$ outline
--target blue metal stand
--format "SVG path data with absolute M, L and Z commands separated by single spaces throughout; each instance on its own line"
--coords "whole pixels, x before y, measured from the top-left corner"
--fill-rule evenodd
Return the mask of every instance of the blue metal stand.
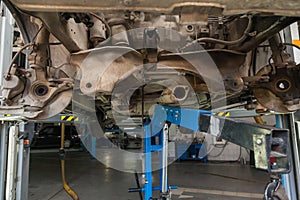
M 144 160 L 145 164 L 145 176 L 144 195 L 144 199 L 147 200 L 151 199 L 152 197 L 152 154 L 151 135 L 151 128 L 147 121 L 147 123 L 144 128 L 144 148 L 145 156 Z
M 260 169 L 267 170 L 273 174 L 282 174 L 290 172 L 290 161 L 288 133 L 288 129 L 279 129 L 274 127 L 258 125 L 258 124 L 242 121 L 234 120 L 218 116 L 214 116 L 212 112 L 203 110 L 199 110 L 156 105 L 154 109 L 154 114 L 151 120 L 151 124 L 149 124 L 149 120 L 145 123 L 144 130 L 145 139 L 144 140 L 145 156 L 144 160 L 145 168 L 145 183 L 143 188 L 129 189 L 129 192 L 144 192 L 144 199 L 147 200 L 153 199 L 153 190 L 157 190 L 160 191 L 160 199 L 167 200 L 171 199 L 169 194 L 169 190 L 177 187 L 169 187 L 167 178 L 168 174 L 167 168 L 168 123 L 172 123 L 189 129 L 195 131 L 201 131 L 226 140 L 233 143 L 258 153 L 254 155 L 257 157 L 255 166 Z M 159 187 L 153 187 L 152 178 L 152 152 L 160 152 L 160 183 Z M 158 137 L 159 144 L 152 144 L 152 138 Z M 271 154 L 273 162 L 270 162 Z M 259 152 L 266 152 L 263 155 Z M 243 130 L 243 134 L 241 134 L 241 130 Z
M 169 186 L 167 178 L 167 167 L 168 163 L 167 160 L 168 144 L 167 146 L 168 140 L 167 134 L 168 130 L 168 126 L 166 123 L 164 129 L 162 129 L 157 133 L 153 132 L 153 128 L 149 123 L 148 119 L 144 127 L 144 151 L 145 155 L 144 160 L 144 165 L 145 183 L 143 188 L 132 188 L 127 191 L 132 192 L 138 192 L 142 191 L 144 194 L 144 199 L 149 200 L 153 199 L 153 191 L 160 191 L 160 198 L 165 197 L 170 195 L 170 190 L 179 188 L 176 186 Z M 152 152 L 160 152 L 159 160 L 160 158 L 160 185 L 157 187 L 153 187 L 152 176 L 153 171 L 152 166 Z M 152 139 L 156 138 L 157 136 L 159 140 L 159 144 L 153 144 Z M 165 199 L 170 199 L 168 198 L 162 198 Z

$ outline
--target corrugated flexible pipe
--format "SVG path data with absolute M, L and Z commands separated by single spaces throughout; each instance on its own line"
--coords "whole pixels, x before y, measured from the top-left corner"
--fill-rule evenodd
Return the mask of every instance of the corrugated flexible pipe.
M 60 151 L 61 167 L 61 171 L 63 187 L 66 192 L 71 196 L 73 200 L 79 200 L 79 198 L 77 194 L 76 194 L 74 190 L 72 190 L 66 181 L 65 172 L 65 154 L 64 147 L 65 129 L 65 124 L 63 123 L 61 123 L 61 146 Z

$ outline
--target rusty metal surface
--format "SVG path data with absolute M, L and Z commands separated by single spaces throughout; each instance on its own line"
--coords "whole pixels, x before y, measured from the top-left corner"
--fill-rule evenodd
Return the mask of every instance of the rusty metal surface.
M 4 88 L 2 89 L 3 95 L 1 104 L 2 106 L 1 113 L 8 114 L 6 113 L 15 114 L 22 113 L 21 115 L 25 117 L 39 119 L 46 119 L 59 113 L 71 102 L 73 79 L 66 74 L 65 72 L 58 68 L 52 68 L 47 65 L 51 62 L 48 56 L 48 48 L 50 36 L 50 32 L 39 22 L 36 22 L 40 25 L 39 33 L 36 38 L 36 43 L 27 45 L 24 47 L 31 47 L 31 53 L 28 57 L 29 69 L 23 69 L 14 64 L 11 64 L 3 82 Z
M 4 82 L 2 103 L 0 113 L 10 111 L 31 118 L 44 119 L 61 112 L 70 102 L 72 90 L 79 93 L 80 98 L 85 96 L 88 102 L 94 101 L 102 116 L 111 116 L 112 108 L 122 113 L 126 107 L 134 115 L 141 115 L 143 107 L 148 110 L 154 102 L 166 105 L 194 106 L 208 109 L 212 109 L 212 102 L 216 101 L 220 107 L 245 101 L 249 108 L 255 108 L 256 100 L 269 109 L 284 112 L 300 109 L 297 81 L 299 74 L 290 75 L 294 66 L 281 41 L 273 37 L 281 30 L 300 19 L 294 16 L 300 16 L 298 0 L 279 1 L 271 0 L 262 1 L 254 0 L 245 1 L 231 0 L 192 1 L 182 0 L 165 1 L 123 0 L 94 1 L 90 0 L 70 1 L 4 0 L 14 14 L 22 31 L 25 35 L 25 41 L 30 42 L 31 51 L 28 57 L 30 68 L 14 66 Z M 264 66 L 253 66 L 254 52 L 262 42 L 268 42 L 267 46 L 272 52 L 272 71 L 265 69 L 255 75 L 255 73 Z M 286 74 L 288 83 L 293 86 L 290 90 L 281 91 L 272 86 L 280 80 L 280 74 Z M 144 96 L 140 97 L 142 88 Z M 86 108 L 83 102 L 80 107 Z
M 80 66 L 80 71 L 78 75 L 80 78 L 80 87 L 83 94 L 93 96 L 97 93 L 101 92 L 106 93 L 112 93 L 116 83 L 121 80 L 128 74 L 133 72 L 138 68 L 142 66 L 143 62 L 141 54 L 132 48 L 122 47 L 112 47 L 98 48 L 88 51 L 86 51 L 72 55 L 72 64 Z M 76 58 L 84 56 L 84 60 Z M 75 60 L 82 61 L 79 63 Z
M 300 100 L 299 87 L 299 72 L 300 66 L 299 65 L 295 66 L 290 66 L 282 68 L 277 69 L 276 74 L 272 74 L 272 68 L 268 65 L 257 73 L 261 76 L 269 77 L 267 78 L 270 80 L 266 81 L 256 82 L 254 86 L 253 85 L 253 90 L 254 94 L 259 102 L 264 106 L 272 110 L 283 113 L 287 112 L 291 112 L 299 109 L 300 105 L 299 98 Z
M 125 10 L 123 9 L 132 10 L 147 11 L 169 13 L 183 6 L 201 6 L 221 8 L 224 9 L 224 14 L 229 15 L 250 12 L 257 12 L 272 13 L 277 15 L 300 16 L 300 2 L 297 0 L 276 1 L 278 0 L 251 0 L 247 1 L 233 0 L 199 0 L 195 1 L 187 0 L 166 0 L 162 1 L 158 0 L 111 0 L 107 1 L 97 0 L 86 0 L 66 1 L 68 0 L 52 1 L 26 0 L 11 0 L 15 5 L 21 9 L 29 11 L 66 11 L 70 12 L 97 11 L 97 10 L 108 11 Z

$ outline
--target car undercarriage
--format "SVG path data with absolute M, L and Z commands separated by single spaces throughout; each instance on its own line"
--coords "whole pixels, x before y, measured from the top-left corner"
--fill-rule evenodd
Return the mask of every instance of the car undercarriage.
M 169 105 L 192 108 L 212 110 L 236 105 L 259 110 L 263 112 L 269 110 L 281 113 L 293 112 L 300 109 L 300 64 L 294 62 L 291 56 L 286 50 L 288 46 L 299 47 L 294 44 L 286 43 L 281 40 L 280 31 L 300 19 L 299 2 L 295 1 L 232 1 L 216 0 L 207 2 L 203 1 L 146 1 L 142 0 L 74 1 L 58 1 L 49 3 L 33 0 L 3 0 L 14 15 L 26 43 L 20 50 L 28 53 L 28 66 L 17 66 L 12 61 L 4 78 L 0 111 L 4 114 L 9 113 L 36 120 L 48 118 L 70 109 L 75 113 L 86 113 L 96 111 L 98 119 L 103 127 L 107 128 L 115 126 L 118 120 L 149 115 L 148 111 L 154 104 Z M 268 49 L 269 55 L 268 63 L 259 66 L 255 61 L 258 48 Z

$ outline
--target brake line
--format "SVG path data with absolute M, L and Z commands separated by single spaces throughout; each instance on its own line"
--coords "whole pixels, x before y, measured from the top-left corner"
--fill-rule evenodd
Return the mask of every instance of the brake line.
M 74 190 L 72 190 L 66 181 L 65 172 L 65 152 L 64 147 L 65 129 L 65 124 L 63 123 L 61 123 L 61 147 L 59 151 L 60 158 L 61 162 L 61 171 L 63 187 L 66 192 L 71 196 L 73 200 L 79 200 L 79 198 L 77 194 L 76 194 Z
M 208 37 L 199 38 L 181 48 L 181 50 L 185 49 L 190 46 L 197 43 L 214 43 L 221 44 L 227 46 L 232 46 L 240 44 L 247 39 L 252 28 L 253 20 L 253 16 L 252 15 L 248 15 L 248 23 L 246 28 L 243 34 L 239 39 L 231 41 L 222 40 L 214 38 Z

